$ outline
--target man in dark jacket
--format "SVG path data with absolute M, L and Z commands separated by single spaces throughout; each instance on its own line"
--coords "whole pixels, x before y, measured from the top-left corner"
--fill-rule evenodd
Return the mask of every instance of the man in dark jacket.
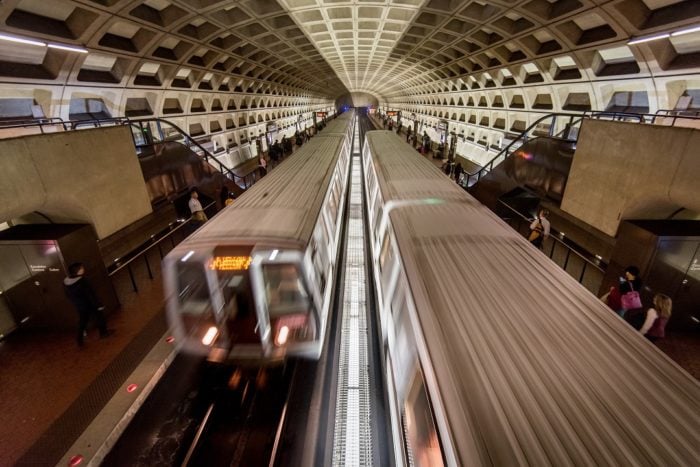
M 85 269 L 83 263 L 74 263 L 69 266 L 69 276 L 64 279 L 64 283 L 66 295 L 75 307 L 79 315 L 79 324 L 77 336 L 78 347 L 82 347 L 84 343 L 84 336 L 89 321 L 92 316 L 95 317 L 101 337 L 106 337 L 114 332 L 107 329 L 106 321 L 102 312 L 104 308 L 99 301 L 87 278 L 84 277 Z

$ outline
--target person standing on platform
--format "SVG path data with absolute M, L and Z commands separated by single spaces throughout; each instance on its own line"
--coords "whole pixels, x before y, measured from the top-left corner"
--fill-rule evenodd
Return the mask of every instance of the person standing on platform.
M 656 294 L 653 299 L 653 307 L 648 309 L 646 313 L 645 320 L 640 330 L 641 334 L 653 342 L 665 337 L 665 327 L 671 315 L 672 303 L 671 298 L 663 294 Z
M 221 189 L 219 194 L 220 198 L 221 206 L 222 208 L 226 206 L 226 202 L 229 197 L 230 197 L 230 193 L 228 187 L 224 184 Z
M 259 168 L 261 175 L 261 177 L 266 175 L 267 173 L 267 162 L 264 156 L 265 155 L 261 155 L 259 159 Z
M 191 191 L 191 196 L 188 205 L 193 219 L 196 223 L 201 224 L 205 223 L 208 219 L 206 215 L 203 210 L 202 206 L 198 198 L 198 194 L 197 190 L 193 188 Z
M 550 235 L 550 223 L 547 217 L 549 213 L 547 209 L 540 209 L 536 217 L 530 226 L 530 234 L 528 239 L 535 247 L 542 249 L 543 241 Z
M 68 269 L 69 276 L 64 279 L 64 287 L 66 295 L 78 312 L 79 318 L 77 337 L 78 346 L 82 348 L 84 344 L 84 338 L 90 318 L 94 317 L 97 323 L 101 339 L 113 334 L 112 330 L 107 329 L 107 325 L 106 320 L 103 314 L 104 306 L 102 306 L 88 280 L 84 276 L 85 272 L 85 268 L 82 263 L 76 262 L 70 265 Z
M 623 277 L 620 277 L 619 293 L 620 299 L 620 308 L 616 311 L 623 319 L 627 311 L 640 309 L 642 306 L 640 295 L 643 285 L 643 283 L 640 277 L 640 271 L 638 267 L 633 265 L 627 267 L 624 272 Z
M 461 164 L 461 163 L 458 162 L 455 167 L 454 170 L 454 172 L 455 182 L 459 183 L 460 179 L 461 176 L 463 172 L 463 168 Z

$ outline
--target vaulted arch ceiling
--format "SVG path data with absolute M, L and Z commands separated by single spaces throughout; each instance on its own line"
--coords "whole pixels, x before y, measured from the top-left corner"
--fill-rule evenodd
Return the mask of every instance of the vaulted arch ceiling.
M 84 57 L 57 49 L 39 49 L 0 42 L 0 82 L 43 83 L 50 85 L 80 84 L 137 88 L 182 89 L 271 94 L 331 99 L 354 92 L 371 94 L 393 102 L 427 94 L 473 89 L 474 84 L 498 87 L 537 81 L 537 75 L 547 75 L 546 80 L 572 82 L 596 79 L 647 79 L 666 74 L 697 75 L 700 68 L 700 32 L 627 47 L 628 39 L 685 29 L 700 23 L 700 2 L 694 0 L 173 0 L 5 0 L 0 3 L 0 30 L 10 35 L 85 48 L 91 53 Z

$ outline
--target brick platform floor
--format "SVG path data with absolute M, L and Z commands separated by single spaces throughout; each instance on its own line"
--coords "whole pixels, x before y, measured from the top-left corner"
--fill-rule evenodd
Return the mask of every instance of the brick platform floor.
M 16 464 L 31 447 L 130 343 L 139 335 L 146 325 L 163 310 L 163 293 L 158 271 L 154 280 L 149 280 L 144 266 L 138 266 L 134 269 L 140 293 L 132 293 L 128 274 L 119 274 L 115 277 L 116 289 L 122 305 L 121 309 L 108 317 L 109 327 L 116 330 L 115 335 L 99 340 L 96 328 L 90 331 L 83 349 L 77 347 L 73 330 L 57 331 L 17 331 L 0 343 L 0 367 L 2 371 L 0 382 L 0 466 Z M 151 265 L 159 264 L 158 253 L 151 257 Z M 114 389 L 118 388 L 122 381 L 114 383 Z

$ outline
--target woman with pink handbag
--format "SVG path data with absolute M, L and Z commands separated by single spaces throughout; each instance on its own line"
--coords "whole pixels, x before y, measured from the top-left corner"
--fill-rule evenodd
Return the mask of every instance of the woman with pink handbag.
M 640 293 L 642 286 L 642 281 L 639 277 L 640 272 L 638 267 L 634 266 L 628 266 L 624 272 L 624 277 L 620 277 L 620 287 L 619 285 L 621 308 L 617 312 L 623 319 L 626 311 L 636 309 L 642 308 Z

